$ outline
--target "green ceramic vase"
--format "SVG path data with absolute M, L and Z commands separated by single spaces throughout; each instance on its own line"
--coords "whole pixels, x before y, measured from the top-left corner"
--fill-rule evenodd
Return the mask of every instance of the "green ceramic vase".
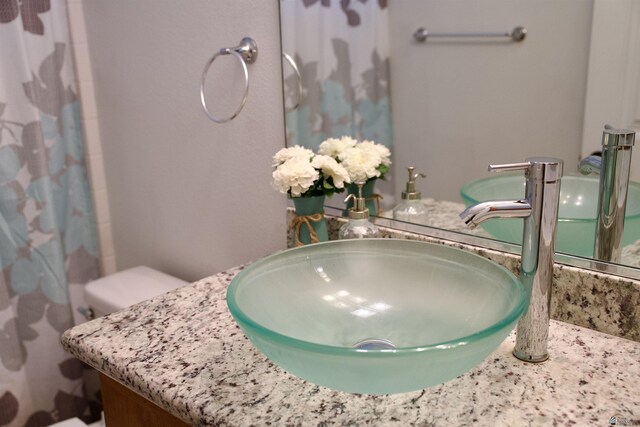
M 324 215 L 324 207 L 325 195 L 321 196 L 292 198 L 295 209 L 295 216 L 292 225 L 293 229 L 292 240 L 292 247 L 300 246 L 318 242 L 328 241 L 328 237 L 327 224 Z

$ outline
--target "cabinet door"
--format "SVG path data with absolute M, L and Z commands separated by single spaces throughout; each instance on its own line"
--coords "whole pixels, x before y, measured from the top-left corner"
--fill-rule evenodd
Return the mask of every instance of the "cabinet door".
M 100 378 L 105 418 L 105 424 L 109 427 L 113 426 L 120 427 L 188 427 L 188 424 L 146 399 L 112 379 L 101 373 Z
M 285 248 L 285 197 L 271 188 L 271 156 L 285 144 L 278 0 L 191 0 L 187 2 L 148 0 L 109 1 L 84 0 L 83 4 L 106 177 L 117 269 L 145 264 L 189 280 L 194 280 Z M 201 74 L 209 58 L 221 48 L 236 46 L 245 35 L 256 40 L 259 51 L 257 61 L 249 66 L 250 86 L 245 108 L 235 119 L 225 124 L 212 123 L 204 114 L 199 95 Z M 228 55 L 216 59 L 207 79 L 208 102 L 214 113 L 220 116 L 230 115 L 241 101 L 244 82 L 242 69 L 235 57 Z

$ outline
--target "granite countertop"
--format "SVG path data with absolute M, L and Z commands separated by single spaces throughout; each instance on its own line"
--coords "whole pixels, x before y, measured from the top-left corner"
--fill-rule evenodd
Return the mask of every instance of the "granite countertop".
M 640 424 L 640 343 L 555 321 L 550 326 L 550 360 L 541 364 L 528 364 L 511 357 L 514 340 L 513 333 L 482 363 L 467 373 L 442 385 L 416 392 L 382 396 L 349 394 L 335 391 L 306 382 L 291 375 L 271 363 L 249 343 L 228 312 L 225 299 L 226 287 L 239 269 L 232 269 L 116 313 L 77 326 L 65 332 L 62 339 L 64 347 L 73 355 L 152 401 L 169 412 L 194 425 L 399 425 L 607 425 L 611 416 L 619 416 L 629 425 Z

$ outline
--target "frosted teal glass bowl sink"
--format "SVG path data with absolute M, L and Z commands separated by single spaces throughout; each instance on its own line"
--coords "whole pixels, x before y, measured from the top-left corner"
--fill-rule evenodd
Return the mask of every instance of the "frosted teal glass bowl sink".
M 482 257 L 453 248 L 416 241 L 384 239 L 365 239 L 326 242 L 280 252 L 258 261 L 241 271 L 232 281 L 227 292 L 227 303 L 231 313 L 253 345 L 273 362 L 292 374 L 316 384 L 347 392 L 381 394 L 412 391 L 442 383 L 464 373 L 486 358 L 506 338 L 525 308 L 525 291 L 520 281 L 506 269 Z
M 556 242 L 556 251 L 579 256 L 592 257 L 594 248 L 597 210 L 599 177 L 595 176 L 567 175 L 562 178 Z M 525 178 L 520 174 L 497 174 L 465 184 L 459 193 L 467 207 L 483 201 L 519 199 L 525 196 Z M 640 184 L 630 181 L 628 192 L 623 245 L 629 245 L 640 239 Z M 517 244 L 522 244 L 523 219 L 490 219 L 480 225 L 496 239 Z

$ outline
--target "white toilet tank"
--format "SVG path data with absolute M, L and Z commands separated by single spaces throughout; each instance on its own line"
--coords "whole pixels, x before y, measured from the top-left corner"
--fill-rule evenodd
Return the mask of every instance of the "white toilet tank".
M 93 313 L 93 317 L 99 317 L 127 307 L 188 284 L 188 282 L 145 266 L 139 266 L 103 277 L 87 284 L 84 289 L 85 300 Z M 99 421 L 88 426 L 78 418 L 73 418 L 52 425 L 49 427 L 104 427 L 104 423 Z
M 50 427 L 105 427 L 105 424 L 101 421 L 96 422 L 89 425 L 86 424 L 77 418 L 73 418 L 67 420 L 56 423 L 49 426 Z
M 87 284 L 85 288 L 85 300 L 93 312 L 94 317 L 99 317 L 114 312 L 188 284 L 188 282 L 145 266 L 138 266 L 103 277 Z

